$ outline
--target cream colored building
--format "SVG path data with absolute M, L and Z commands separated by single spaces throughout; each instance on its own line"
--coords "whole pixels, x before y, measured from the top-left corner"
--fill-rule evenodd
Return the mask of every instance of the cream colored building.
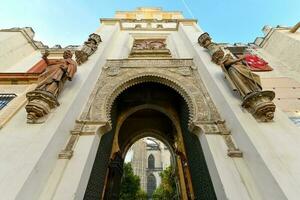
M 197 24 L 197 20 L 184 18 L 181 12 L 165 11 L 159 8 L 138 8 L 137 10 L 117 12 L 114 18 L 100 20 L 101 26 L 94 32 L 101 36 L 102 41 L 95 52 L 81 65 L 72 81 L 66 83 L 64 88 L 58 99 L 60 106 L 51 110 L 43 124 L 28 124 L 26 120 L 26 93 L 34 88 L 39 74 L 30 72 L 39 69 L 42 53 L 48 48 L 33 39 L 34 33 L 31 28 L 0 30 L 0 95 L 1 100 L 0 121 L 0 189 L 1 199 L 9 200 L 16 199 L 28 200 L 43 199 L 67 200 L 76 199 L 117 199 L 119 184 L 122 172 L 121 164 L 128 149 L 134 142 L 143 137 L 155 137 L 169 145 L 174 154 L 180 199 L 279 199 L 299 199 L 300 191 L 300 164 L 299 149 L 300 139 L 299 128 L 288 118 L 299 114 L 299 36 L 300 32 L 289 33 L 290 28 L 266 28 L 267 36 L 246 47 L 267 61 L 274 70 L 269 72 L 259 72 L 265 89 L 273 89 L 276 93 L 275 103 L 277 107 L 273 121 L 261 122 L 257 120 L 241 106 L 241 99 L 232 92 L 219 66 L 213 63 L 207 50 L 198 45 L 198 37 L 205 32 Z M 64 48 L 50 48 L 50 58 L 61 58 Z M 82 47 L 70 46 L 72 51 Z
M 168 148 L 165 144 L 158 140 L 154 138 L 143 138 L 145 139 L 138 140 L 131 148 L 133 154 L 131 162 L 132 167 L 135 175 L 138 175 L 140 178 L 141 188 L 150 196 L 155 189 L 161 184 L 161 180 L 160 173 L 164 170 L 171 165 L 171 160 L 172 160 L 170 152 Z

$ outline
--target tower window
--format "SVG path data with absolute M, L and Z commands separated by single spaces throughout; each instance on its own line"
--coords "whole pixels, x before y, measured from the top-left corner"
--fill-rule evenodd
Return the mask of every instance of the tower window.
M 0 92 L 0 110 L 4 108 L 9 102 L 17 96 L 16 94 L 10 93 L 3 93 L 1 94 Z
M 148 168 L 150 169 L 154 169 L 155 167 L 155 160 L 153 155 L 151 153 L 148 158 Z
M 136 24 L 135 27 L 135 29 L 141 29 L 142 27 L 142 25 L 140 24 Z
M 147 178 L 147 192 L 148 196 L 149 196 L 151 197 L 153 193 L 156 188 L 156 180 L 155 176 L 151 173 Z

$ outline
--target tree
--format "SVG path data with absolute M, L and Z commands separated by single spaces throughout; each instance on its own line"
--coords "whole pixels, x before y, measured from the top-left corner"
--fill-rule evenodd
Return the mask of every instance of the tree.
M 161 184 L 159 186 L 154 192 L 152 196 L 153 199 L 156 200 L 168 200 L 177 199 L 177 195 L 176 184 L 172 166 L 170 166 L 160 173 L 161 180 Z
M 146 199 L 147 196 L 145 192 L 141 190 L 140 183 L 140 178 L 136 175 L 134 175 L 131 163 L 124 163 L 123 170 L 123 175 L 121 183 L 120 196 L 120 200 L 142 200 Z

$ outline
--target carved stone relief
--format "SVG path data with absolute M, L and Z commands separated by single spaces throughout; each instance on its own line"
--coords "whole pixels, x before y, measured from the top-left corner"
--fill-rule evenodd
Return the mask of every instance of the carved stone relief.
M 166 40 L 164 39 L 135 39 L 131 50 L 130 57 L 169 57 L 171 56 L 171 52 L 170 51 L 166 46 Z
M 169 86 L 178 92 L 186 102 L 189 110 L 189 128 L 191 132 L 201 131 L 202 133 L 209 134 L 230 135 L 230 134 L 221 118 L 202 81 L 196 69 L 192 59 L 152 59 L 154 60 L 144 59 L 137 60 L 123 59 L 121 60 L 108 60 L 94 88 L 75 128 L 81 127 L 81 132 L 86 124 L 107 124 L 105 127 L 109 129 L 111 121 L 110 111 L 113 104 L 118 95 L 128 88 L 137 84 L 145 82 L 157 82 Z M 225 141 L 229 149 L 238 151 L 238 149 L 226 140 Z M 117 69 L 118 73 L 111 73 Z M 237 154 L 230 154 L 230 156 L 236 156 Z M 182 71 L 183 68 L 187 73 Z

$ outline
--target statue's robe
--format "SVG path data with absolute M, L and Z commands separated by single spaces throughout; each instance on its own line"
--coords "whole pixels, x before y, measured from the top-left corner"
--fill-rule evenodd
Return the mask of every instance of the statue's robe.
M 228 66 L 222 66 L 226 69 L 224 71 L 226 74 L 226 76 L 233 90 L 238 91 L 242 97 L 244 97 L 253 92 L 257 91 L 261 91 L 262 88 L 260 78 L 257 74 L 253 73 L 249 68 L 242 63 L 241 62 L 237 62 Z
M 38 79 L 38 83 L 36 89 L 41 90 L 43 90 L 51 93 L 56 97 L 58 96 L 66 80 L 72 80 L 73 77 L 77 70 L 77 63 L 70 58 L 66 59 L 63 59 L 47 60 L 48 65 L 44 72 L 40 75 Z M 57 84 L 52 84 L 55 82 Z

